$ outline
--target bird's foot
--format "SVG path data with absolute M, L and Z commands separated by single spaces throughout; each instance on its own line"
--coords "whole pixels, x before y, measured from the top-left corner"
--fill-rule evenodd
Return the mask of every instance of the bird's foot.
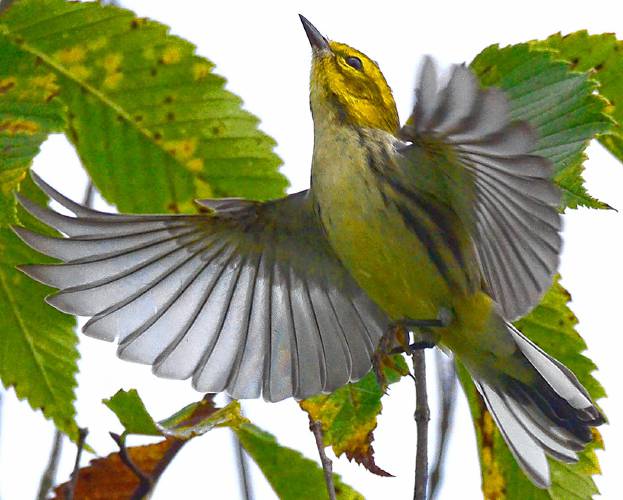
M 398 369 L 393 358 L 396 353 L 395 348 L 397 343 L 400 347 L 398 352 L 405 352 L 409 347 L 409 332 L 401 322 L 396 322 L 391 324 L 386 332 L 381 338 L 372 357 L 373 368 L 377 381 L 384 392 L 388 385 L 385 373 L 386 368 L 397 370 Z
M 397 368 L 392 356 L 396 354 L 409 353 L 419 349 L 431 348 L 436 345 L 436 336 L 430 329 L 445 327 L 451 323 L 453 316 L 450 310 L 443 308 L 439 311 L 437 318 L 420 320 L 405 319 L 392 323 L 379 342 L 372 359 L 374 372 L 378 382 L 385 392 L 387 384 L 384 368 L 396 369 Z M 409 331 L 413 331 L 414 341 L 410 343 Z

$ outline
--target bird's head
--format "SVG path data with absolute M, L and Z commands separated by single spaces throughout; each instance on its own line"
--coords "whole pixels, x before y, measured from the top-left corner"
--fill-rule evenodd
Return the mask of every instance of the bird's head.
M 383 130 L 395 134 L 399 127 L 398 114 L 391 90 L 377 64 L 361 52 L 345 44 L 328 40 L 304 17 L 300 16 L 312 49 L 311 90 L 310 98 L 312 111 L 315 120 L 325 108 L 333 111 L 332 115 L 351 125 Z

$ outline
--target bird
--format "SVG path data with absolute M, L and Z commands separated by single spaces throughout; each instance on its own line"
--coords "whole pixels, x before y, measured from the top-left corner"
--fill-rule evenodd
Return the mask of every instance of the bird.
M 392 92 L 378 65 L 359 50 L 323 36 L 303 15 L 300 19 L 312 49 L 310 103 L 314 132 L 310 189 L 266 202 L 232 198 L 197 200 L 203 210 L 196 214 L 137 215 L 104 213 L 75 203 L 31 173 L 41 190 L 74 215 L 64 215 L 17 194 L 18 202 L 36 218 L 62 234 L 52 237 L 16 225 L 13 229 L 26 244 L 62 263 L 18 266 L 29 277 L 60 290 L 45 300 L 60 311 L 90 318 L 82 329 L 86 335 L 118 344 L 119 358 L 151 365 L 156 376 L 192 380 L 193 387 L 202 392 L 226 392 L 234 398 L 299 399 L 333 391 L 368 374 L 380 340 L 397 325 L 412 330 L 453 355 L 467 369 L 518 464 L 537 487 L 547 488 L 551 483 L 547 456 L 571 463 L 592 439 L 592 429 L 606 420 L 574 373 L 524 336 L 511 322 L 533 310 L 554 279 L 562 245 L 559 191 L 552 180 L 552 164 L 533 152 L 538 137 L 530 123 L 510 119 L 508 98 L 499 88 L 483 88 L 466 65 L 454 65 L 443 80 L 430 56 L 422 62 L 412 114 L 401 127 Z

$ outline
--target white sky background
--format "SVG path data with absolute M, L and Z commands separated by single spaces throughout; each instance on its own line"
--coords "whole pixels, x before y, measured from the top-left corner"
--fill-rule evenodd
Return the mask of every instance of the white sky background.
M 243 98 L 247 109 L 262 118 L 262 129 L 275 138 L 294 192 L 308 186 L 312 141 L 312 123 L 308 108 L 309 46 L 296 14 L 305 14 L 326 36 L 358 47 L 379 63 L 395 93 L 401 117 L 405 118 L 411 105 L 415 71 L 422 54 L 433 54 L 442 65 L 470 60 L 492 42 L 504 45 L 544 37 L 559 30 L 565 33 L 585 28 L 593 33 L 616 32 L 622 19 L 623 9 L 618 2 L 495 2 L 474 0 L 466 2 L 353 2 L 349 1 L 227 2 L 121 0 L 124 6 L 171 26 L 172 32 L 196 43 L 199 53 L 217 63 L 217 71 L 229 80 L 228 88 Z M 623 386 L 620 373 L 621 331 L 620 323 L 623 243 L 623 213 L 576 210 L 565 216 L 565 246 L 561 269 L 565 285 L 573 295 L 572 307 L 580 320 L 579 331 L 589 344 L 588 354 L 600 368 L 598 376 L 611 397 L 600 402 L 613 425 L 602 427 L 608 453 L 599 453 L 604 475 L 596 479 L 605 499 L 621 498 L 620 465 L 623 461 Z M 200 396 L 187 383 L 154 378 L 148 367 L 117 361 L 112 345 L 80 336 L 81 355 L 77 409 L 79 425 L 90 427 L 89 443 L 102 455 L 115 449 L 107 432 L 122 430 L 114 416 L 100 401 L 121 388 L 137 388 L 154 416 L 162 419 Z M 413 384 L 407 377 L 385 398 L 374 445 L 377 463 L 397 477 L 380 479 L 344 459 L 334 460 L 334 470 L 368 498 L 412 498 L 415 439 Z M 4 395 L 0 436 L 0 495 L 6 500 L 33 498 L 52 442 L 53 426 L 8 391 Z M 161 479 L 154 498 L 237 498 L 238 488 L 229 431 L 217 429 L 187 445 Z M 475 440 L 466 404 L 461 393 L 455 431 L 452 437 L 441 498 L 481 499 Z M 312 459 L 318 457 L 312 435 L 308 431 L 307 417 L 292 400 L 270 405 L 262 401 L 243 402 L 244 411 L 253 422 L 276 435 L 281 443 L 297 449 Z M 46 142 L 34 168 L 49 182 L 73 199 L 82 200 L 86 178 L 71 147 L 59 135 Z M 590 193 L 623 211 L 623 168 L 598 146 L 589 149 L 586 177 Z M 69 476 L 74 458 L 74 447 L 66 443 L 58 479 L 64 480 Z M 256 498 L 274 498 L 274 494 L 258 472 L 254 471 Z M 435 387 L 430 387 L 432 409 L 436 409 Z

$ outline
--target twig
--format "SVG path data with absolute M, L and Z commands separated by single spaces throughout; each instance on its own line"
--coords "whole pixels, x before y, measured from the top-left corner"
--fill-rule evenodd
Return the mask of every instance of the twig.
M 79 428 L 79 435 L 77 445 L 77 450 L 76 457 L 73 470 L 71 476 L 71 481 L 66 496 L 66 500 L 74 500 L 74 494 L 76 487 L 79 475 L 80 463 L 81 456 L 87 435 L 88 435 L 88 429 L 84 428 Z
M 139 480 L 139 486 L 135 492 L 135 498 L 140 492 L 141 496 L 138 498 L 142 498 L 153 489 L 154 483 L 152 477 L 144 473 L 133 461 L 128 454 L 124 440 L 120 435 L 110 432 L 109 434 L 119 447 L 119 455 L 121 460 L 135 475 Z
M 40 480 L 39 489 L 37 497 L 38 500 L 46 500 L 50 489 L 54 483 L 56 476 L 62 450 L 63 434 L 57 429 L 54 434 L 54 439 L 47 466 Z
M 427 496 L 428 466 L 428 423 L 430 419 L 430 413 L 428 404 L 426 380 L 426 370 L 425 353 L 423 349 L 412 350 L 412 359 L 415 378 L 416 394 L 416 406 L 414 417 L 417 427 L 417 444 L 415 474 L 414 496 L 414 500 L 426 500 Z
M 454 410 L 456 406 L 457 381 L 454 360 L 437 349 L 436 354 L 437 375 L 439 380 L 438 388 L 439 387 L 441 406 L 440 410 L 439 429 L 440 438 L 436 449 L 434 465 L 431 470 L 430 474 L 429 489 L 429 498 L 434 499 L 438 493 L 438 488 L 443 476 L 443 471 L 449 436 L 453 426 Z
M 187 441 L 174 438 L 168 438 L 170 445 L 163 457 L 158 462 L 151 474 L 144 473 L 134 462 L 130 456 L 125 445 L 125 439 L 116 433 L 110 432 L 109 434 L 119 447 L 119 456 L 122 462 L 129 468 L 139 481 L 139 484 L 131 496 L 131 500 L 142 500 L 150 496 L 160 476 Z
M 324 445 L 322 425 L 319 421 L 310 420 L 310 429 L 314 435 L 316 442 L 324 473 L 328 496 L 330 500 L 336 500 L 336 494 L 333 480 L 332 465 L 332 461 L 327 456 L 325 452 Z
M 246 454 L 245 454 L 241 443 L 236 434 L 232 431 L 232 441 L 236 454 L 236 459 L 239 481 L 241 495 L 244 500 L 252 500 L 253 498 L 252 483 L 249 472 L 248 461 Z M 234 399 L 227 397 L 228 404 Z
M 241 495 L 244 500 L 252 500 L 253 498 L 251 478 L 249 477 L 248 460 L 245 454 L 241 443 L 236 434 L 232 432 L 232 438 L 234 442 L 234 446 L 236 451 L 236 455 L 241 494 Z
M 94 186 L 91 180 L 89 179 L 85 192 L 83 200 L 83 203 L 82 203 L 85 207 L 92 208 L 93 204 L 94 194 Z

